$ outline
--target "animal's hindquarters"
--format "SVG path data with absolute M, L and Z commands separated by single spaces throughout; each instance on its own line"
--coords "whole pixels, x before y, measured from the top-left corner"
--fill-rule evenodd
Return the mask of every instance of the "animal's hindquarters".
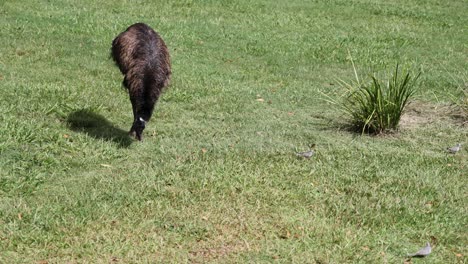
M 141 140 L 141 135 L 148 121 L 150 120 L 155 105 L 164 88 L 170 83 L 171 71 L 170 56 L 166 45 L 161 37 L 152 29 L 147 25 L 142 23 L 138 23 L 131 26 L 125 31 L 119 34 L 112 42 L 112 57 L 124 76 L 123 84 L 128 90 L 133 109 L 134 119 L 130 133 L 135 135 L 137 139 Z

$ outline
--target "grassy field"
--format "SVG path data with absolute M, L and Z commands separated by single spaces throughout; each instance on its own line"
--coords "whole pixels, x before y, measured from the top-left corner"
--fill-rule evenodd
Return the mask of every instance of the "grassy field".
M 444 149 L 457 143 L 468 144 L 466 117 L 456 106 L 466 104 L 468 77 L 468 4 L 465 0 L 442 1 L 429 0 L 237 1 L 89 1 L 23 1 L 3 0 L 0 4 L 0 256 L 0 263 L 207 263 L 403 263 L 406 255 L 430 242 L 434 245 L 433 252 L 423 263 L 463 263 L 467 261 L 468 210 L 467 149 L 450 156 Z M 336 79 L 353 79 L 350 54 L 361 73 L 384 72 L 398 63 L 422 71 L 420 89 L 403 119 L 399 133 L 383 136 L 360 135 L 343 129 L 344 116 L 324 99 L 324 95 L 334 96 L 341 93 Z M 143 21 L 160 32 L 170 49 L 173 67 L 173 82 L 158 104 L 141 143 L 125 136 L 132 123 L 131 105 L 125 90 L 121 89 L 122 76 L 109 57 L 111 40 L 129 25 Z M 295 158 L 294 152 L 306 150 L 311 143 L 317 144 L 317 154 L 308 160 Z

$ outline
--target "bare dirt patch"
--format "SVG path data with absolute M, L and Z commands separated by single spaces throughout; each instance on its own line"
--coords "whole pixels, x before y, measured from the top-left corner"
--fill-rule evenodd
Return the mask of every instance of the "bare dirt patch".
M 400 127 L 404 129 L 410 129 L 426 125 L 437 122 L 442 122 L 453 123 L 458 125 L 467 126 L 467 113 L 463 111 L 459 107 L 455 105 L 445 104 L 435 104 L 427 102 L 418 101 L 414 101 L 409 104 L 406 109 L 400 121 Z

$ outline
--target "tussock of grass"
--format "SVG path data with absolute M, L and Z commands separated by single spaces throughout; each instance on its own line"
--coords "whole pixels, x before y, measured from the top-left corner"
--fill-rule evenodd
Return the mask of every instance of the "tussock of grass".
M 453 104 L 451 115 L 456 119 L 460 121 L 463 126 L 468 126 L 468 73 L 459 72 L 457 73 L 450 73 L 446 73 L 451 75 L 456 88 L 457 88 L 454 94 L 451 95 L 452 106 Z
M 356 80 L 353 84 L 341 80 L 341 85 L 347 90 L 344 96 L 344 101 L 339 103 L 346 114 L 350 116 L 350 123 L 355 129 L 359 131 L 379 134 L 388 131 L 397 129 L 402 115 L 410 99 L 415 94 L 419 74 L 414 76 L 408 71 L 404 71 L 400 72 L 398 63 L 393 74 L 389 80 L 382 80 L 375 75 L 370 76 L 370 82 L 360 80 L 354 67 Z

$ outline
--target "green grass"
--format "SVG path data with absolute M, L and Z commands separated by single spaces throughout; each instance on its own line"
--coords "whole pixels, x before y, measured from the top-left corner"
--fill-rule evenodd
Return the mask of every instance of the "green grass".
M 457 120 L 449 117 L 443 108 L 460 92 L 460 76 L 467 76 L 467 2 L 463 1 L 314 1 L 86 1 L 7 1 L 0 3 L 0 164 L 0 263 L 136 263 L 173 262 L 270 263 L 402 263 L 405 255 L 432 241 L 436 247 L 425 263 L 464 263 L 467 255 L 467 150 L 450 156 L 443 149 L 460 142 L 466 146 L 467 130 Z M 337 92 L 336 77 L 351 79 L 348 49 L 359 67 L 378 72 L 399 63 L 422 68 L 421 90 L 408 115 L 418 122 L 402 123 L 400 134 L 383 137 L 360 136 L 340 129 L 343 118 L 338 109 L 322 101 L 322 92 Z M 129 141 L 124 134 L 131 127 L 132 113 L 128 96 L 121 87 L 122 76 L 109 58 L 110 41 L 120 32 L 134 22 L 146 22 L 160 32 L 170 49 L 173 67 L 173 84 L 162 98 L 146 130 L 144 142 Z M 317 143 L 317 154 L 309 160 L 296 159 L 294 153 Z

